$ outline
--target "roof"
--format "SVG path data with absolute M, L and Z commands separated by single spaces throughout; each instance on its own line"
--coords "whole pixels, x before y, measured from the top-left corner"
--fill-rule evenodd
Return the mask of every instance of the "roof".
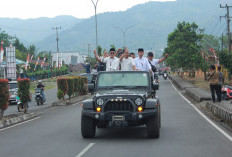
M 17 59 L 16 58 L 16 62 L 17 66 L 19 64 L 25 64 L 27 63 L 21 60 Z M 6 61 L 5 61 L 1 63 L 3 64 L 1 65 L 6 65 Z

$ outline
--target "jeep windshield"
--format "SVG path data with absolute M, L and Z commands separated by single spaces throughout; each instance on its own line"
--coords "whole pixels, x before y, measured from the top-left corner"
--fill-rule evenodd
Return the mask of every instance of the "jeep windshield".
M 145 89 L 149 87 L 149 77 L 148 73 L 144 72 L 130 72 L 126 73 L 114 72 L 111 72 L 107 73 L 102 73 L 98 75 L 98 80 L 97 89 L 116 89 L 114 88 L 123 89 L 132 89 L 143 88 Z

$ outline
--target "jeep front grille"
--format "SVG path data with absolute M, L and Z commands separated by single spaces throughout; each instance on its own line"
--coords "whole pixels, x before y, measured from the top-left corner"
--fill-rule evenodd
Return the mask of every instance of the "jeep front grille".
M 133 112 L 133 106 L 130 102 L 126 101 L 121 101 L 123 102 L 117 101 L 119 102 L 112 101 L 114 102 L 110 101 L 108 102 L 107 102 L 104 108 L 105 113 L 106 112 L 111 111 L 126 111 Z

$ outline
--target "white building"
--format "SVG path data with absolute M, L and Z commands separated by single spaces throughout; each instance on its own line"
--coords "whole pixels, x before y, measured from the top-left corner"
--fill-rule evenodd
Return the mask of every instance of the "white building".
M 59 55 L 59 62 L 62 63 L 62 61 L 66 64 L 71 64 L 71 57 L 73 56 L 77 57 L 77 63 L 75 64 L 82 63 L 83 63 L 87 60 L 85 59 L 89 56 L 82 54 L 79 53 L 81 52 L 63 52 L 65 53 L 60 52 Z M 53 53 L 53 61 L 57 61 L 58 60 L 58 56 L 57 53 Z

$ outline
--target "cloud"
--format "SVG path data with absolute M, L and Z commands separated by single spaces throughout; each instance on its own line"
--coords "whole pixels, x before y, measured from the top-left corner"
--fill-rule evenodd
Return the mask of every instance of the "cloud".
M 6 1 L 1 1 L 0 16 L 3 17 L 8 17 L 13 18 L 15 17 L 24 19 L 28 18 L 49 17 L 53 17 L 61 15 L 71 15 L 80 18 L 86 18 L 94 15 L 94 8 L 92 3 L 91 0 L 19 0 L 4 0 Z M 151 1 L 159 1 L 163 2 L 168 1 L 176 1 L 174 0 L 99 0 L 97 10 L 98 14 L 99 13 L 110 11 L 123 11 L 135 5 L 145 3 Z

